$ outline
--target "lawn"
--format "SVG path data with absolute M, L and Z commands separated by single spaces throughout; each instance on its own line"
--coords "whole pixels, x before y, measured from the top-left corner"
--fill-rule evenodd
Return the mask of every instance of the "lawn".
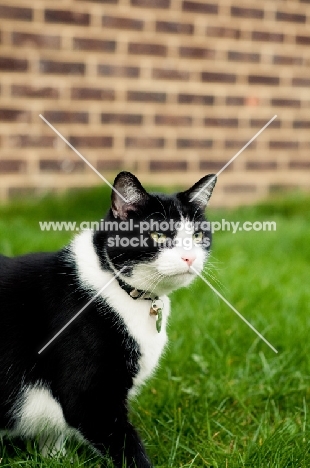
M 233 222 L 275 220 L 278 226 L 275 232 L 245 231 L 215 233 L 211 259 L 204 272 L 205 277 L 265 336 L 278 351 L 277 355 L 249 329 L 210 289 L 200 278 L 189 289 L 176 292 L 172 295 L 172 312 L 169 328 L 170 344 L 157 372 L 132 405 L 132 419 L 139 429 L 151 459 L 156 467 L 273 468 L 310 468 L 310 421 L 309 408 L 310 386 L 310 354 L 309 350 L 310 306 L 309 270 L 310 260 L 310 198 L 300 194 L 293 194 L 285 197 L 267 201 L 256 206 L 230 211 L 209 209 L 209 220 L 218 221 L 224 218 Z M 16 202 L 0 208 L 0 253 L 15 255 L 29 251 L 52 250 L 62 247 L 73 235 L 68 232 L 40 232 L 38 222 L 44 220 L 97 220 L 104 214 L 109 202 L 109 192 L 102 187 L 83 192 L 78 192 L 60 197 L 47 197 L 38 201 Z M 42 459 L 37 452 L 35 443 L 9 442 L 4 439 L 0 448 L 1 467 L 86 467 L 95 468 L 112 466 L 107 462 L 103 463 L 88 450 L 71 444 L 68 456 L 52 460 Z

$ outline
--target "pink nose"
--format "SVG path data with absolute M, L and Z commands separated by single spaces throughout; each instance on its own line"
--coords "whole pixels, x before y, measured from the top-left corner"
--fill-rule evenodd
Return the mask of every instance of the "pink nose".
M 191 266 L 194 261 L 195 261 L 196 257 L 195 256 L 191 256 L 187 255 L 185 256 L 180 257 L 183 259 L 181 260 L 183 260 L 189 265 L 187 266 Z

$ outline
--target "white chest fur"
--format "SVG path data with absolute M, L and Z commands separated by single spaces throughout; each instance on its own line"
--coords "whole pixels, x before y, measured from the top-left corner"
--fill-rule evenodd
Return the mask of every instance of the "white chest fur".
M 139 299 L 134 300 L 121 288 L 115 279 L 102 291 L 102 296 L 107 302 L 116 312 L 140 347 L 141 357 L 139 362 L 140 370 L 134 380 L 134 386 L 129 394 L 132 396 L 137 392 L 139 386 L 149 377 L 156 367 L 167 341 L 166 326 L 170 308 L 170 302 L 167 296 L 162 296 L 160 299 L 164 302 L 163 310 L 162 327 L 159 334 L 156 329 L 156 316 L 150 314 L 151 301 Z M 80 280 L 82 284 L 91 289 L 95 294 L 99 291 L 113 278 L 113 274 L 102 270 L 98 257 L 94 249 L 91 231 L 84 231 L 82 234 L 76 237 L 72 245 L 72 250 L 77 267 Z

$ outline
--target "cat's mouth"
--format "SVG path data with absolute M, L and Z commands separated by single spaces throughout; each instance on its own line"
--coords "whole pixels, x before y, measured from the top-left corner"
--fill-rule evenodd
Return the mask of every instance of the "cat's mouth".
M 166 273 L 165 276 L 170 277 L 182 277 L 187 275 L 191 275 L 195 274 L 195 272 L 189 268 L 187 271 L 178 272 L 172 273 Z

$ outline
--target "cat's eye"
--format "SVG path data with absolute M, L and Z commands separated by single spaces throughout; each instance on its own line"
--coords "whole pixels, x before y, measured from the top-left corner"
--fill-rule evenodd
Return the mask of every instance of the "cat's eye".
M 165 242 L 166 238 L 167 238 L 166 234 L 164 234 L 160 232 L 151 232 L 150 235 L 155 242 L 160 244 Z
M 202 231 L 197 231 L 199 232 L 195 232 L 193 235 L 193 239 L 195 243 L 197 243 L 201 242 L 203 238 L 203 234 Z

